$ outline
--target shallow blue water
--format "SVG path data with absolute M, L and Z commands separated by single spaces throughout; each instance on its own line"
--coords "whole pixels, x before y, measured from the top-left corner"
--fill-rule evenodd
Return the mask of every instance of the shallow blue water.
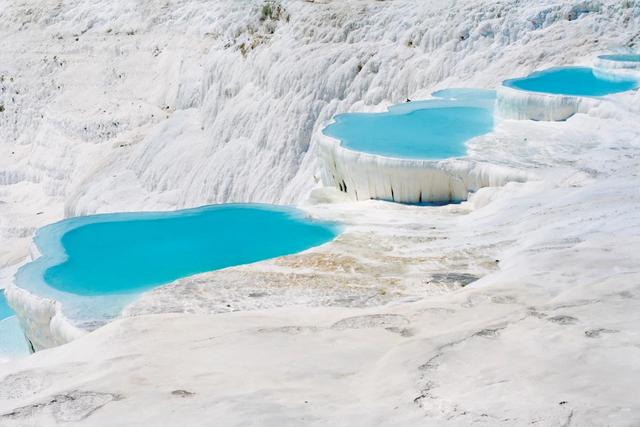
M 640 85 L 638 81 L 628 77 L 615 77 L 609 74 L 598 73 L 594 69 L 586 67 L 563 67 L 561 68 L 554 68 L 534 73 L 526 77 L 507 80 L 503 83 L 507 86 L 526 91 L 575 96 L 603 96 L 609 94 L 618 93 L 637 88 Z
M 298 252 L 331 240 L 337 235 L 337 227 L 333 224 L 305 219 L 298 210 L 266 205 L 230 205 L 211 206 L 174 212 L 111 214 L 73 218 L 39 229 L 35 241 L 43 255 L 19 270 L 16 276 L 18 286 L 28 289 L 38 295 L 53 298 L 62 302 L 65 315 L 75 319 L 107 319 L 114 316 L 141 291 L 194 274 L 257 261 Z
M 324 134 L 340 140 L 343 146 L 352 150 L 390 157 L 416 159 L 440 159 L 463 156 L 467 153 L 465 142 L 474 137 L 490 132 L 493 128 L 493 101 L 496 92 L 462 89 L 455 89 L 433 93 L 442 99 L 399 104 L 382 113 L 349 113 L 336 116 L 335 121 L 323 130 Z
M 613 61 L 634 62 L 640 62 L 640 54 L 610 54 L 606 55 L 600 55 L 599 58 L 602 59 Z
M 8 305 L 5 298 L 4 293 L 2 289 L 0 289 L 0 320 L 1 320 L 14 315 L 14 313 Z
M 0 289 L 0 361 L 2 361 L 28 355 L 30 351 L 17 318 L 7 303 L 2 289 Z

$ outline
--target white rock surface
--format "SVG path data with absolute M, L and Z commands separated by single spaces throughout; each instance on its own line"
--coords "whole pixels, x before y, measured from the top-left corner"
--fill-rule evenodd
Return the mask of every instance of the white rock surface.
M 34 350 L 40 350 L 64 344 L 82 336 L 86 331 L 79 328 L 67 319 L 63 312 L 60 302 L 35 295 L 17 286 L 10 281 L 4 290 L 8 302 L 16 313 L 24 333 Z
M 521 182 L 527 180 L 527 174 L 514 168 L 494 165 L 490 163 L 480 163 L 471 158 L 436 160 L 402 159 L 355 151 L 344 147 L 339 140 L 324 135 L 320 140 L 318 152 L 323 162 L 323 182 L 329 186 L 336 187 L 350 195 L 355 200 L 375 199 L 407 203 L 446 202 L 459 202 L 467 199 L 469 193 L 488 186 L 502 186 L 509 182 Z
M 32 0 L 20 2 L 0 1 L 0 74 L 2 78 L 0 129 L 0 234 L 5 243 L 0 249 L 0 266 L 18 262 L 25 256 L 34 228 L 70 215 L 128 210 L 169 209 L 225 201 L 300 202 L 320 179 L 321 169 L 316 150 L 318 130 L 336 113 L 423 97 L 439 88 L 461 86 L 495 88 L 502 80 L 550 66 L 592 61 L 593 54 L 634 43 L 638 26 L 638 6 L 626 7 L 619 1 L 594 2 L 545 0 L 533 2 L 456 2 L 449 0 L 384 2 L 365 0 L 307 2 L 292 0 L 281 3 L 287 12 L 277 20 L 260 21 L 262 4 L 259 0 L 173 1 L 159 7 L 156 2 L 68 1 L 60 5 Z
M 640 71 L 640 61 L 622 61 L 608 58 L 600 56 L 598 56 L 594 61 L 595 66 L 604 70 L 612 70 L 618 72 L 622 72 L 627 71 L 631 75 L 639 76 L 638 72 Z
M 587 113 L 589 108 L 602 101 L 591 98 L 563 95 L 540 93 L 520 90 L 504 86 L 500 86 L 497 91 L 496 110 L 496 115 L 505 119 L 525 120 L 548 121 L 561 121 L 565 120 L 579 112 Z
M 502 84 L 497 90 L 497 95 L 495 113 L 499 117 L 507 119 L 544 121 L 562 121 L 578 113 L 587 113 L 591 109 L 602 103 L 611 102 L 612 95 L 596 97 L 565 95 L 536 92 L 523 90 L 512 87 L 507 84 Z M 632 70 L 602 68 L 602 61 L 595 57 L 594 61 L 594 74 L 599 78 L 614 80 L 619 79 L 635 79 L 640 81 L 640 74 Z
M 633 426 L 639 421 L 640 338 L 640 225 L 638 180 L 640 95 L 634 92 L 617 96 L 563 122 L 501 121 L 490 138 L 473 140 L 470 156 L 531 175 L 527 182 L 480 189 L 461 205 L 425 208 L 381 202 L 347 202 L 330 190 L 316 190 L 312 198 L 317 204 L 304 207 L 313 215 L 344 220 L 348 228 L 341 240 L 298 256 L 202 275 L 151 292 L 129 308 L 126 317 L 67 344 L 0 365 L 0 425 L 185 425 L 297 425 L 594 425 Z M 605 49 L 636 44 L 640 6 L 629 2 L 479 1 L 283 1 L 289 19 L 260 21 L 260 2 L 216 1 L 136 2 L 90 0 L 56 3 L 3 1 L 0 5 L 0 70 L 4 110 L 0 115 L 0 264 L 12 270 L 26 256 L 33 229 L 69 214 L 180 207 L 213 201 L 303 201 L 319 175 L 315 132 L 336 112 L 370 109 L 447 86 L 494 87 L 503 79 L 553 65 L 580 63 Z

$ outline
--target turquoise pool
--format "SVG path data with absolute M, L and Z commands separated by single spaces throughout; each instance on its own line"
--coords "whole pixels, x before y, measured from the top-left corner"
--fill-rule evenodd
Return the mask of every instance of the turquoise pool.
M 27 342 L 24 337 L 18 320 L 14 313 L 8 305 L 4 295 L 4 291 L 0 288 L 0 362 L 29 354 L 29 347 Z
M 35 242 L 43 256 L 21 268 L 16 275 L 16 284 L 37 295 L 55 299 L 62 302 L 65 315 L 73 319 L 87 321 L 113 318 L 140 292 L 190 275 L 258 261 L 301 251 L 332 240 L 339 232 L 335 224 L 306 219 L 301 212 L 290 208 L 262 205 L 228 204 L 171 212 L 106 214 L 73 218 L 44 227 L 37 232 Z
M 600 55 L 598 58 L 611 61 L 630 62 L 640 62 L 640 54 L 608 54 L 606 55 Z
M 640 84 L 638 80 L 629 77 L 615 76 L 608 73 L 601 73 L 587 67 L 560 67 L 534 73 L 526 77 L 507 80 L 503 82 L 505 86 L 525 91 L 572 96 L 602 96 L 626 91 L 638 88 Z
M 14 313 L 8 305 L 4 296 L 4 292 L 1 288 L 0 291 L 0 320 L 2 320 L 6 318 L 14 315 Z
M 336 116 L 333 123 L 329 125 L 323 130 L 324 134 L 339 140 L 344 147 L 356 151 L 396 158 L 419 159 L 441 159 L 464 156 L 466 152 L 466 141 L 472 138 L 493 131 L 493 102 L 495 98 L 495 92 L 469 89 L 449 89 L 433 93 L 439 99 L 399 104 L 382 113 L 349 113 Z

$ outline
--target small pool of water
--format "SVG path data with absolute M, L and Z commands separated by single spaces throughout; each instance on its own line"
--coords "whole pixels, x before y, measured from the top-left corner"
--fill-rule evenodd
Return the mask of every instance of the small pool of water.
M 419 159 L 442 159 L 467 155 L 465 141 L 493 130 L 493 103 L 496 92 L 467 89 L 450 89 L 433 93 L 439 99 L 399 104 L 382 113 L 349 113 L 336 116 L 335 121 L 323 130 L 324 134 L 339 140 L 344 147 L 356 151 L 396 158 Z
M 525 91 L 572 96 L 602 96 L 627 91 L 637 88 L 640 84 L 638 80 L 629 77 L 617 76 L 607 73 L 601 73 L 591 68 L 585 67 L 563 67 L 554 68 L 534 73 L 526 77 L 506 80 L 503 85 Z
M 4 291 L 0 288 L 0 363 L 18 357 L 27 355 L 30 353 L 27 341 L 24 336 L 18 320 L 14 313 L 8 305 L 4 295 Z
M 16 275 L 16 284 L 37 295 L 62 301 L 64 314 L 73 319 L 92 320 L 108 319 L 115 316 L 142 291 L 191 275 L 299 252 L 332 240 L 338 233 L 336 224 L 307 220 L 301 212 L 290 208 L 262 205 L 228 204 L 172 212 L 107 214 L 72 218 L 44 227 L 37 232 L 35 242 L 42 253 L 41 257 L 21 268 Z
M 2 320 L 6 318 L 14 315 L 14 313 L 12 310 L 8 305 L 4 296 L 4 292 L 1 288 L 0 291 L 0 320 Z
M 608 54 L 606 55 L 600 55 L 598 58 L 611 61 L 630 62 L 640 62 L 640 54 Z

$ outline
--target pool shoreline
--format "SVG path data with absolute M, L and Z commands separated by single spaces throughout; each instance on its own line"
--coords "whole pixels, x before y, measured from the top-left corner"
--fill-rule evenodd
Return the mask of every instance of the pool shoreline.
M 30 248 L 30 259 L 23 264 L 6 288 L 7 303 L 15 311 L 23 330 L 31 345 L 36 351 L 70 342 L 103 325 L 119 317 L 126 306 L 132 303 L 144 293 L 185 278 L 220 270 L 242 266 L 273 259 L 273 257 L 201 271 L 127 293 L 84 296 L 72 294 L 76 299 L 86 298 L 97 301 L 104 301 L 125 295 L 126 303 L 120 305 L 117 313 L 113 317 L 92 320 L 80 318 L 69 317 L 65 310 L 63 302 L 20 286 L 19 281 L 26 278 L 18 274 L 26 267 L 35 263 L 41 263 L 32 271 L 41 272 L 46 267 L 66 260 L 67 255 L 60 241 L 65 232 L 79 228 L 85 225 L 111 221 L 116 214 L 123 221 L 133 218 L 139 219 L 142 215 L 147 218 L 179 216 L 185 213 L 195 213 L 222 206 L 231 206 L 262 209 L 283 214 L 290 217 L 301 224 L 312 224 L 317 227 L 323 227 L 330 232 L 331 238 L 316 245 L 311 245 L 303 249 L 276 255 L 275 258 L 300 253 L 331 242 L 342 232 L 342 227 L 335 222 L 316 219 L 311 217 L 301 209 L 284 206 L 261 204 L 243 204 L 208 205 L 180 210 L 164 212 L 159 211 L 98 214 L 62 220 L 39 229 L 33 239 Z M 36 278 L 50 288 L 43 278 Z M 48 252 L 54 247 L 54 253 Z
M 594 64 L 597 68 L 617 72 L 623 72 L 630 73 L 627 75 L 633 76 L 633 75 L 637 76 L 640 71 L 640 54 L 603 54 L 596 57 Z
M 640 86 L 640 80 L 638 76 L 631 75 L 624 73 L 619 73 L 614 70 L 601 70 L 597 68 L 582 66 L 565 66 L 548 68 L 531 73 L 526 76 L 504 80 L 497 90 L 496 109 L 496 115 L 501 118 L 506 119 L 544 121 L 563 121 L 578 113 L 586 113 L 592 108 L 612 96 L 632 90 L 637 90 Z M 601 83 L 603 87 L 595 88 L 593 94 L 584 93 L 584 87 L 579 90 L 564 87 L 560 89 L 554 85 L 559 83 L 554 81 L 549 92 L 543 90 L 544 84 L 551 84 L 543 79 L 558 74 L 567 73 L 576 72 L 584 78 L 590 78 Z M 607 84 L 612 85 L 609 92 L 605 89 Z
M 0 288 L 0 363 L 7 361 L 13 360 L 20 357 L 27 356 L 30 352 L 27 339 L 24 336 L 23 332 L 16 314 L 7 303 L 4 292 L 4 288 Z
M 528 175 L 512 169 L 487 163 L 481 163 L 469 158 L 467 152 L 469 142 L 493 133 L 495 122 L 494 117 L 491 128 L 462 141 L 463 152 L 459 155 L 449 156 L 442 158 L 410 158 L 355 150 L 338 137 L 324 131 L 335 124 L 337 118 L 353 113 L 346 113 L 334 117 L 318 131 L 319 148 L 318 152 L 323 164 L 323 181 L 326 186 L 332 186 L 347 194 L 354 200 L 376 199 L 402 203 L 454 203 L 466 200 L 469 193 L 487 186 L 501 186 L 513 181 L 522 182 L 528 179 Z M 417 101 L 389 106 L 385 112 L 355 114 L 397 115 L 423 109 L 434 109 L 467 106 L 479 107 L 488 111 L 493 116 L 495 91 L 485 89 L 465 88 L 452 88 L 433 92 L 431 99 Z M 424 144 L 430 144 L 427 138 Z
M 319 154 L 325 166 L 323 179 L 326 186 L 333 186 L 348 194 L 354 200 L 364 200 L 375 199 L 403 203 L 446 202 L 458 202 L 466 200 L 469 193 L 486 186 L 502 186 L 509 182 L 524 182 L 530 178 L 528 174 L 506 167 L 478 161 L 465 157 L 434 160 L 402 159 L 355 151 L 343 146 L 340 140 L 324 135 L 320 135 Z

